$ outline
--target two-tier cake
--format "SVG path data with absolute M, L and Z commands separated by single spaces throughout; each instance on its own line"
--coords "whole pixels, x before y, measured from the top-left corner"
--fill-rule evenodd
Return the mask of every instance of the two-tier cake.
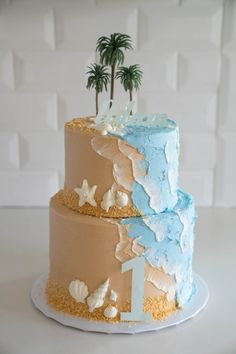
M 166 116 L 159 114 L 149 114 L 133 113 L 132 89 L 139 87 L 142 72 L 137 64 L 127 67 L 120 67 L 115 77 L 115 67 L 123 63 L 123 57 L 119 51 L 121 47 L 125 50 L 130 48 L 129 35 L 114 34 L 109 37 L 100 37 L 97 48 L 100 52 L 102 65 L 94 64 L 89 70 L 88 88 L 94 87 L 96 91 L 96 116 L 74 119 L 65 124 L 65 186 L 50 201 L 50 270 L 46 288 L 47 304 L 58 312 L 99 323 L 141 322 L 158 321 L 181 309 L 189 302 L 195 291 L 192 274 L 192 262 L 195 216 L 193 197 L 178 189 L 179 134 L 177 124 Z M 121 79 L 126 91 L 129 91 L 130 102 L 124 110 L 117 114 L 113 99 L 115 78 Z M 111 100 L 105 101 L 98 111 L 98 94 L 111 80 Z M 105 65 L 111 65 L 111 76 L 106 71 Z
M 193 231 L 195 216 L 193 200 L 189 195 L 177 189 L 179 142 L 178 129 L 173 121 L 163 119 L 156 125 L 128 125 L 119 130 L 110 131 L 107 135 L 95 128 L 96 124 L 91 124 L 91 118 L 73 119 L 65 125 L 65 187 L 51 199 L 50 210 L 50 273 L 46 291 L 48 304 L 60 311 L 70 314 L 94 320 L 107 321 L 162 319 L 184 305 L 189 301 L 194 291 L 192 276 Z

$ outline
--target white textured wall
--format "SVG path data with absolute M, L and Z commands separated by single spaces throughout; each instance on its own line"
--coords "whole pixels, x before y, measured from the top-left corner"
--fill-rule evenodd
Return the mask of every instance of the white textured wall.
M 150 112 L 165 112 L 177 120 L 181 134 L 181 160 L 180 185 L 195 196 L 198 205 L 213 205 L 236 206 L 236 18 L 236 1 L 232 0 L 221 1 L 217 0 L 159 0 L 154 1 L 116 0 L 79 1 L 75 0 L 16 0 L 8 1 L 0 0 L 0 205 L 48 205 L 48 199 L 63 183 L 64 150 L 63 145 L 63 123 L 74 116 L 93 113 L 93 94 L 85 90 L 85 68 L 95 57 L 94 49 L 97 38 L 101 35 L 107 35 L 113 32 L 126 32 L 131 35 L 135 44 L 135 51 L 128 55 L 127 63 L 140 63 L 144 72 L 143 86 L 137 96 L 139 110 Z M 117 97 L 121 97 L 116 86 Z

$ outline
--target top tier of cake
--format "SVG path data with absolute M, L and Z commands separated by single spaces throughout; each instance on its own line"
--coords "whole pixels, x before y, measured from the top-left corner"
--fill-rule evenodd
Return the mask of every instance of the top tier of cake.
M 105 127 L 93 125 L 93 118 L 77 118 L 65 124 L 65 183 L 64 190 L 60 192 L 66 206 L 85 214 L 112 217 L 123 217 L 148 215 L 172 209 L 177 202 L 178 161 L 179 153 L 179 139 L 178 128 L 173 121 L 166 119 L 162 124 L 149 127 L 144 125 L 127 125 L 122 130 L 114 129 L 106 132 Z

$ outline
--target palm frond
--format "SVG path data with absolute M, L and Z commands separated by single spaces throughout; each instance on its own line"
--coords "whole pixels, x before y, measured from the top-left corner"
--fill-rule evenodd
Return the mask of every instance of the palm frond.
M 135 64 L 128 67 L 123 66 L 119 67 L 117 72 L 116 74 L 116 78 L 119 79 L 120 79 L 121 83 L 126 91 L 133 91 L 133 89 L 134 89 L 138 90 L 141 84 L 141 81 L 143 73 L 142 72 L 138 64 Z
M 109 83 L 110 79 L 110 74 L 106 71 L 107 69 L 105 65 L 102 65 L 94 63 L 95 64 L 91 64 L 88 68 L 89 69 L 86 74 L 89 75 L 88 78 L 86 88 L 90 89 L 94 87 L 97 92 L 102 92 L 104 89 L 107 90 L 107 84 Z
M 124 50 L 132 49 L 132 44 L 130 35 L 118 33 L 113 33 L 109 37 L 103 36 L 98 39 L 96 49 L 100 54 L 100 62 L 101 64 L 110 65 L 119 65 L 123 64 L 124 60 Z

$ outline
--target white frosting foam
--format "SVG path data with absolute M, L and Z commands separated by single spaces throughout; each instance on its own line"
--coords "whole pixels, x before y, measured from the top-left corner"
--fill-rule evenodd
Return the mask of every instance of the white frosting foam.
M 167 279 L 166 280 L 167 276 L 166 276 L 162 273 L 160 277 L 159 271 L 156 271 L 156 269 L 149 269 L 149 270 L 145 275 L 145 280 L 150 282 L 157 288 L 161 290 L 167 294 L 167 297 L 168 301 L 171 301 L 175 299 L 175 295 L 176 293 L 175 288 L 172 282 L 169 278 Z
M 108 138 L 100 136 L 96 136 L 92 138 L 91 143 L 92 147 L 96 153 L 100 154 L 99 155 L 112 161 L 113 165 L 113 173 L 114 179 L 116 183 L 124 188 L 130 192 L 132 188 L 133 178 L 132 167 L 130 162 L 128 158 L 119 150 L 118 145 L 118 140 L 115 138 Z
M 174 196 L 176 195 L 177 183 L 176 172 L 173 166 L 174 162 L 174 161 L 176 158 L 176 157 L 173 153 L 173 149 L 171 149 L 171 142 L 169 141 L 168 140 L 165 146 L 165 154 L 168 165 L 168 176 L 167 174 L 170 190 L 170 191 Z M 177 153 L 178 155 L 178 152 Z
M 143 217 L 143 220 L 146 225 L 154 232 L 156 240 L 160 242 L 165 238 L 166 231 L 163 225 L 159 222 L 153 222 L 151 218 L 149 217 Z

